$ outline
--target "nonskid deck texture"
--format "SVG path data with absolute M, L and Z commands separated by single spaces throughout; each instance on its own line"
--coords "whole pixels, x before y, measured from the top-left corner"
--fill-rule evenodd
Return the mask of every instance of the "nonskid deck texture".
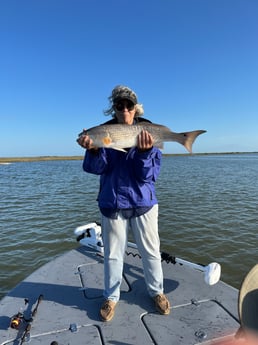
M 114 319 L 110 322 L 104 323 L 99 320 L 99 310 L 103 300 L 102 294 L 103 288 L 103 260 L 102 256 L 85 247 L 80 247 L 57 258 L 33 273 L 8 294 L 0 303 L 0 344 L 20 344 L 26 322 L 22 324 L 18 331 L 9 327 L 11 317 L 16 314 L 23 305 L 25 297 L 29 300 L 24 315 L 28 315 L 35 305 L 40 294 L 44 295 L 31 325 L 30 336 L 30 344 L 89 345 L 111 344 L 116 345 L 134 345 L 156 344 L 160 345 L 181 344 L 189 345 L 194 344 L 209 344 L 212 339 L 233 335 L 239 327 L 237 308 L 238 291 L 222 282 L 212 286 L 207 285 L 203 278 L 203 273 L 188 267 L 163 262 L 164 280 L 165 291 L 172 305 L 171 313 L 167 316 L 159 315 L 156 311 L 153 302 L 147 294 L 143 274 L 141 261 L 135 249 L 127 249 L 132 254 L 126 255 L 124 269 L 124 277 L 121 289 L 121 298 L 117 306 Z

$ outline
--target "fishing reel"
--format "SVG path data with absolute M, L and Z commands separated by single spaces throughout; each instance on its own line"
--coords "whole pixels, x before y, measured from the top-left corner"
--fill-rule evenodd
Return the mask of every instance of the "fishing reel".
M 18 330 L 22 322 L 24 317 L 23 318 L 23 313 L 19 312 L 11 318 L 10 327 L 14 329 Z
M 25 318 L 23 310 L 25 309 L 23 307 L 18 311 L 19 312 L 11 317 L 10 326 L 13 330 L 14 329 L 18 330 L 20 326 L 23 321 L 28 321 Z M 26 297 L 24 300 L 25 304 L 25 307 L 29 302 L 29 301 Z

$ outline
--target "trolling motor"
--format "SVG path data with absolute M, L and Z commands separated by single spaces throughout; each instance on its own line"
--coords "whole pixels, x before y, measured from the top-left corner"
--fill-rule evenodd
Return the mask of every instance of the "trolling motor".
M 161 255 L 162 260 L 167 261 L 165 262 L 175 264 L 177 263 L 181 265 L 185 265 L 197 270 L 198 270 L 204 273 L 204 279 L 205 283 L 209 285 L 213 285 L 217 283 L 220 279 L 221 273 L 221 265 L 215 262 L 213 262 L 207 265 L 198 264 L 187 261 L 183 259 L 177 258 L 167 253 L 162 252 Z
M 213 285 L 217 283 L 220 279 L 221 273 L 221 266 L 219 263 L 213 262 L 207 265 L 198 264 L 187 261 L 171 255 L 167 253 L 161 252 L 161 258 L 168 263 L 177 264 L 188 266 L 196 270 L 200 271 L 204 273 L 204 279 L 205 283 L 209 285 Z M 103 253 L 104 249 L 101 232 L 101 228 L 100 224 L 94 223 L 91 223 L 77 227 L 74 231 L 77 241 L 83 245 L 91 248 L 99 252 Z M 127 243 L 128 247 L 137 249 L 137 244 L 130 242 Z
M 101 232 L 101 227 L 99 224 L 95 223 L 91 223 L 77 227 L 74 231 L 75 236 L 76 234 L 76 240 L 82 244 L 82 245 L 87 246 L 97 251 L 102 253 L 104 252 L 104 248 L 103 243 Z

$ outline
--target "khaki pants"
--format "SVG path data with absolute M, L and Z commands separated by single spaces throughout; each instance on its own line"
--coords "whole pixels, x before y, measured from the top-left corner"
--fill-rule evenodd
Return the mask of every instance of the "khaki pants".
M 145 280 L 148 292 L 151 297 L 163 293 L 163 276 L 160 252 L 160 243 L 158 231 L 158 205 L 156 204 L 147 212 L 141 216 L 128 219 L 125 219 L 120 211 L 117 219 L 111 219 L 102 215 L 102 233 L 104 245 L 104 282 L 105 286 L 104 297 L 117 302 L 120 297 L 120 287 L 122 279 L 124 254 L 127 246 L 128 232 L 129 228 L 131 228 L 140 254 L 142 259 Z

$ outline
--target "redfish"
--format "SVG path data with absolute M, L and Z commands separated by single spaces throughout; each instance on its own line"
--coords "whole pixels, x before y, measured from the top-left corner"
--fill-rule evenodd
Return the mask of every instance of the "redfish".
M 116 149 L 116 150 L 125 151 L 124 148 L 128 148 L 137 146 L 137 139 L 139 134 L 144 130 L 148 131 L 151 135 L 154 141 L 154 147 L 163 148 L 164 142 L 177 142 L 181 144 L 191 153 L 192 151 L 192 145 L 197 137 L 201 134 L 207 132 L 204 130 L 198 130 L 179 133 L 173 132 L 167 127 L 162 125 L 146 122 L 141 122 L 135 125 L 119 124 L 106 124 L 98 126 L 85 130 L 79 134 L 79 137 L 83 135 L 88 135 L 93 142 L 93 146 L 101 148 L 102 147 Z

